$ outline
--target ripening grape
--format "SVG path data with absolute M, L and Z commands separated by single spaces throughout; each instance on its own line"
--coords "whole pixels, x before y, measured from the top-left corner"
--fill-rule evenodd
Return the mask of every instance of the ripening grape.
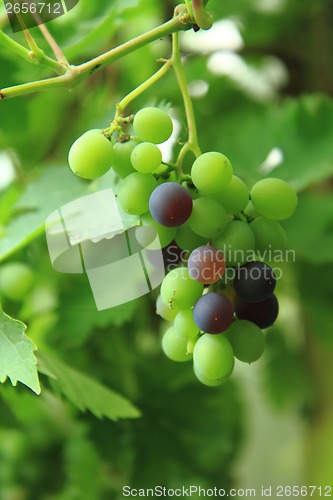
M 192 359 L 192 354 L 187 352 L 187 345 L 188 339 L 180 337 L 175 331 L 173 327 L 170 327 L 164 334 L 162 340 L 162 347 L 163 351 L 167 357 L 173 361 L 179 362 L 183 362 L 188 361 Z
M 234 309 L 232 303 L 224 296 L 218 293 L 210 292 L 200 297 L 195 304 L 193 312 L 194 321 L 199 329 L 205 333 L 216 334 L 223 332 L 229 327 L 233 320 Z
M 215 335 L 203 334 L 198 340 L 195 345 L 193 355 L 194 367 L 198 374 L 208 379 L 213 380 L 224 379 L 230 375 L 233 369 L 234 363 L 234 356 L 232 347 L 225 335 Z
M 21 262 L 11 262 L 0 266 L 0 293 L 8 299 L 15 301 L 22 301 L 30 291 L 34 283 L 34 275 L 32 269 L 27 265 Z
M 202 237 L 209 238 L 213 238 L 222 233 L 226 226 L 228 221 L 226 212 L 223 206 L 214 200 L 207 197 L 201 197 L 193 201 L 193 210 L 188 222 L 191 229 L 197 234 Z
M 277 178 L 267 178 L 259 181 L 254 185 L 251 191 L 251 200 L 255 209 L 264 216 L 270 219 L 281 220 L 288 218 L 293 214 L 297 206 L 297 195 L 293 187 L 285 181 Z
M 114 157 L 112 165 L 113 169 L 119 177 L 124 178 L 136 171 L 133 167 L 131 161 L 131 156 L 132 152 L 136 146 L 140 144 L 139 139 L 135 138 L 131 138 L 125 142 L 119 141 L 115 142 L 113 149 L 114 153 Z
M 205 245 L 197 248 L 191 253 L 188 262 L 188 267 L 191 277 L 204 284 L 212 284 L 218 281 L 222 276 L 225 270 L 226 265 L 223 252 L 210 245 Z
M 210 194 L 217 193 L 222 189 L 228 185 L 232 178 L 233 172 L 232 166 L 228 158 L 224 155 L 218 152 L 207 152 L 198 157 L 193 163 L 191 171 L 192 181 L 199 191 L 205 194 Z
M 216 247 L 223 251 L 227 266 L 234 266 L 242 264 L 248 260 L 249 252 L 253 255 L 255 244 L 254 236 L 250 226 L 245 222 L 237 220 L 233 220 L 227 224 L 226 228 L 216 241 Z
M 121 208 L 126 212 L 133 215 L 141 215 L 149 211 L 149 199 L 151 194 L 158 184 L 156 180 L 151 174 L 143 174 L 138 172 L 134 172 L 125 178 L 120 185 L 117 196 Z
M 156 303 L 156 313 L 164 319 L 164 320 L 169 321 L 173 321 L 177 315 L 177 311 L 173 309 L 167 304 L 164 302 L 161 295 L 160 294 L 157 298 Z
M 249 302 L 259 302 L 264 300 L 270 296 L 274 291 L 276 284 L 276 278 L 273 269 L 268 265 L 259 261 L 253 261 L 245 264 L 237 269 L 236 276 L 234 280 L 234 288 L 236 292 L 240 297 Z
M 143 226 L 153 228 L 157 232 L 159 239 L 160 244 L 160 248 L 166 247 L 174 240 L 176 233 L 177 229 L 173 227 L 169 227 L 159 224 L 152 216 L 149 211 L 141 216 L 141 221 Z M 153 246 L 148 248 L 154 249 Z M 158 249 L 157 246 L 155 249 Z
M 251 222 L 250 226 L 255 238 L 255 247 L 258 252 L 263 256 L 269 249 L 273 252 L 276 250 L 284 250 L 286 247 L 286 235 L 284 230 L 278 221 L 272 220 L 261 216 L 256 218 Z
M 183 267 L 172 269 L 165 277 L 161 286 L 161 295 L 165 303 L 166 303 L 176 310 L 186 309 L 191 308 L 202 294 L 203 288 L 202 284 L 192 279 L 187 268 Z
M 155 171 L 161 164 L 162 158 L 162 154 L 159 148 L 155 144 L 148 142 L 144 142 L 137 145 L 133 150 L 131 154 L 131 162 L 134 169 L 142 173 L 151 173 Z
M 175 182 L 169 182 L 158 185 L 151 195 L 149 202 L 149 208 L 152 215 L 159 224 L 170 227 L 176 227 L 186 222 L 192 213 L 193 204 L 192 199 L 184 187 Z
M 76 140 L 71 147 L 69 152 L 68 159 L 71 170 L 77 175 L 86 179 L 93 179 L 104 175 L 112 166 L 114 156 L 112 144 L 107 138 L 100 133 L 93 131 L 88 131 Z
M 259 327 L 250 321 L 242 320 L 236 320 L 227 331 L 226 335 L 232 347 L 235 357 L 241 361 L 248 363 L 252 363 L 260 358 L 264 351 L 265 343 L 265 338 L 263 333 Z
M 199 333 L 199 329 L 195 323 L 193 317 L 193 309 L 185 309 L 180 311 L 179 311 L 175 318 L 174 325 L 175 332 L 182 337 L 186 337 L 188 339 L 194 339 Z
M 233 175 L 231 181 L 218 193 L 213 197 L 222 204 L 228 213 L 233 214 L 237 214 L 243 211 L 247 205 L 249 201 L 249 191 L 245 183 L 237 176 Z
M 235 304 L 235 313 L 238 319 L 248 320 L 256 324 L 259 328 L 264 329 L 274 324 L 274 323 L 277 318 L 279 310 L 278 300 L 274 294 L 273 294 L 263 301 L 254 303 L 249 302 L 239 297 L 236 297 Z
M 145 107 L 136 113 L 134 118 L 133 125 L 135 135 L 142 141 L 158 144 L 165 142 L 171 136 L 173 129 L 172 121 L 169 115 L 164 111 L 158 108 L 152 107 Z

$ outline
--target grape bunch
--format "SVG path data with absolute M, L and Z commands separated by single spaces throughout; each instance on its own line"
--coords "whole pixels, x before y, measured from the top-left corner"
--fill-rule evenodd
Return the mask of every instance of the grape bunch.
M 89 130 L 74 143 L 69 153 L 69 163 L 72 171 L 85 178 L 90 179 L 103 175 L 111 166 L 121 179 L 117 195 L 119 204 L 126 213 L 140 216 L 140 226 L 154 230 L 166 255 L 170 245 L 174 246 L 182 257 L 176 266 L 167 270 L 156 304 L 156 313 L 170 323 L 162 338 L 162 348 L 166 356 L 176 362 L 193 360 L 194 372 L 198 380 L 208 386 L 219 386 L 232 374 L 235 358 L 247 364 L 259 359 L 264 352 L 265 340 L 263 330 L 274 324 L 279 312 L 278 300 L 274 292 L 277 279 L 273 268 L 267 263 L 272 261 L 274 252 L 283 252 L 286 244 L 285 233 L 279 221 L 291 216 L 297 207 L 297 195 L 289 183 L 277 178 L 265 178 L 254 184 L 250 192 L 242 179 L 235 175 L 230 161 L 223 153 L 212 151 L 201 154 L 194 161 L 189 175 L 176 175 L 177 169 L 166 169 L 158 144 L 168 140 L 173 130 L 172 120 L 166 112 L 158 108 L 146 107 L 135 114 L 133 122 L 133 135 L 115 139 L 106 137 L 100 130 Z

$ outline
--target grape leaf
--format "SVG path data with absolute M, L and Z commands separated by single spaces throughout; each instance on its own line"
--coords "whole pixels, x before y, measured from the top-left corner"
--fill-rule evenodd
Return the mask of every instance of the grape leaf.
M 72 439 L 66 442 L 64 452 L 64 464 L 66 471 L 67 480 L 65 486 L 63 499 L 67 499 L 71 498 L 71 492 L 75 491 L 78 498 L 93 499 L 101 497 L 102 468 L 100 458 L 97 450 L 93 442 L 87 438 L 79 435 L 80 436 L 72 436 Z
M 36 349 L 35 345 L 25 334 L 26 327 L 22 322 L 13 319 L 8 316 L 0 309 L 0 382 L 4 382 L 8 376 L 11 381 L 12 385 L 16 385 L 18 381 L 24 384 L 37 394 L 41 394 L 36 365 L 36 359 L 33 353 Z
M 139 410 L 128 400 L 119 394 L 108 388 L 86 375 L 68 366 L 63 362 L 48 355 L 49 354 L 38 352 L 38 370 L 45 375 L 51 378 L 57 388 L 64 396 L 82 411 L 88 410 L 99 418 L 106 417 L 114 421 L 124 418 L 137 418 L 141 415 Z
M 40 177 L 30 183 L 19 199 L 14 208 L 17 214 L 4 229 L 4 234 L 0 241 L 0 260 L 2 260 L 17 249 L 24 246 L 43 232 L 45 220 L 54 210 L 75 198 L 84 195 L 87 189 L 87 185 L 70 173 L 68 168 L 51 167 L 44 170 Z
M 300 196 L 299 205 L 296 211 L 290 219 L 282 222 L 287 235 L 288 246 L 295 251 L 297 259 L 301 258 L 312 263 L 317 264 L 329 263 L 333 261 L 333 236 L 332 232 L 333 224 L 333 199 L 331 193 L 305 193 Z
M 26 245 L 44 232 L 44 224 L 47 218 L 50 214 L 64 205 L 79 198 L 97 191 L 108 188 L 112 188 L 115 182 L 115 177 L 112 171 L 96 182 L 89 184 L 84 182 L 72 173 L 68 167 L 53 167 L 46 168 L 39 177 L 30 183 L 17 202 L 14 207 L 16 214 L 6 227 L 3 229 L 4 233 L 0 238 L 0 261 L 4 259 L 18 249 Z M 124 226 L 128 228 L 138 224 L 138 217 L 129 215 L 121 211 L 121 216 Z M 103 234 L 103 225 L 106 221 L 101 217 L 94 221 L 94 233 L 100 228 L 100 234 Z
M 286 99 L 280 106 L 270 107 L 257 106 L 243 107 L 227 115 L 223 114 L 221 119 L 214 123 L 216 137 L 210 137 L 210 141 L 217 144 L 217 150 L 223 151 L 232 161 L 236 174 L 247 180 L 250 188 L 252 183 L 266 176 L 281 178 L 289 182 L 299 191 L 313 184 L 319 183 L 333 175 L 333 100 L 326 96 L 314 94 L 315 95 L 304 95 L 297 99 Z M 279 150 L 282 155 L 282 161 L 270 167 L 268 159 L 273 150 Z
M 94 332 L 95 328 L 105 328 L 111 325 L 118 328 L 124 325 L 134 318 L 142 306 L 142 302 L 136 300 L 108 309 L 101 311 L 97 311 L 91 289 L 86 280 L 77 279 L 72 281 L 71 287 L 64 291 L 62 298 L 62 304 L 59 309 L 58 324 L 55 335 L 59 344 L 73 348 L 77 348 L 83 345 Z M 65 336 L 60 332 L 67 331 Z M 72 292 L 75 288 L 75 293 Z

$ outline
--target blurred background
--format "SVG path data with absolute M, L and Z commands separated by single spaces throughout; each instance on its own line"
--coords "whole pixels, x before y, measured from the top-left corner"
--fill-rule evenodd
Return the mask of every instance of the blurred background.
M 85 276 L 56 274 L 49 261 L 43 225 L 51 211 L 80 195 L 101 188 L 107 179 L 89 184 L 73 176 L 67 165 L 67 153 L 74 140 L 89 128 L 105 128 L 114 115 L 115 103 L 158 69 L 157 58 L 170 56 L 170 38 L 159 40 L 99 72 L 70 91 L 63 88 L 0 102 L 0 265 L 13 261 L 23 261 L 34 269 L 34 289 L 20 302 L 1 299 L 3 311 L 27 324 L 27 333 L 39 349 L 127 398 L 141 411 L 141 418 L 99 419 L 89 411 L 85 413 L 69 402 L 52 378 L 41 374 L 42 395 L 38 396 L 21 384 L 13 388 L 8 381 L 0 386 L 0 500 L 62 500 L 119 499 L 124 485 L 140 488 L 162 485 L 172 488 L 190 485 L 244 489 L 264 486 L 333 485 L 333 182 L 333 9 L 329 0 L 209 0 L 208 9 L 215 17 L 215 25 L 209 32 L 185 32 L 180 39 L 191 93 L 193 97 L 201 148 L 225 153 L 231 159 L 235 172 L 250 185 L 267 174 L 287 180 L 299 191 L 299 208 L 292 218 L 284 223 L 290 248 L 295 250 L 296 260 L 282 264 L 283 276 L 278 289 L 281 312 L 277 324 L 266 332 L 266 352 L 260 361 L 250 366 L 237 363 L 232 379 L 217 389 L 200 385 L 193 376 L 191 364 L 177 364 L 166 359 L 159 347 L 164 324 L 155 314 L 155 294 L 98 314 Z M 66 15 L 47 25 L 72 64 L 83 62 L 171 18 L 175 3 L 150 0 L 80 0 L 79 5 Z M 171 105 L 179 127 L 181 140 L 186 140 L 186 125 L 181 96 L 172 72 L 137 100 L 128 111 L 133 112 L 146 105 Z M 32 65 L 5 49 L 0 51 L 0 88 L 50 76 L 44 68 Z M 1 3 L 0 28 L 12 35 Z M 42 48 L 48 51 L 37 27 L 30 30 Z M 12 37 L 24 44 L 24 37 L 21 32 Z M 319 490 L 311 498 L 320 498 Z

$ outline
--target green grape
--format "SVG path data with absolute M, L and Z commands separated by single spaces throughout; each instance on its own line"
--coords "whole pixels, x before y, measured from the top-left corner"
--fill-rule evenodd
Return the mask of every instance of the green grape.
M 173 129 L 172 121 L 169 115 L 164 111 L 158 108 L 152 107 L 145 107 L 136 113 L 134 118 L 133 125 L 134 131 L 135 133 L 141 141 L 150 142 L 157 144 L 163 143 L 171 136 Z
M 175 332 L 173 327 L 170 327 L 164 334 L 162 340 L 162 349 L 164 353 L 167 357 L 173 361 L 179 362 L 183 362 L 188 361 L 192 359 L 192 354 L 187 353 L 187 345 L 188 339 L 182 338 Z
M 175 332 L 182 337 L 189 339 L 195 338 L 199 334 L 199 330 L 193 319 L 193 309 L 186 309 L 181 311 L 175 316 L 174 326 Z
M 199 374 L 208 379 L 215 380 L 224 378 L 230 375 L 234 365 L 234 357 L 233 350 L 229 341 L 223 334 L 214 335 L 208 334 L 203 334 L 198 340 L 195 346 L 193 356 L 195 368 Z
M 156 313 L 164 319 L 164 320 L 169 321 L 173 321 L 177 315 L 177 311 L 173 309 L 163 301 L 161 294 L 157 297 L 156 304 Z
M 267 178 L 257 182 L 253 187 L 251 191 L 251 198 L 254 208 L 262 215 L 270 219 L 277 220 L 282 220 L 291 216 L 297 208 L 297 195 L 293 187 L 283 180 L 276 178 Z
M 118 141 L 114 143 L 113 149 L 114 153 L 114 157 L 112 165 L 113 169 L 119 177 L 124 178 L 136 171 L 133 167 L 131 161 L 131 156 L 132 152 L 136 146 L 140 144 L 140 140 L 136 138 L 132 138 L 124 142 Z
M 204 285 L 194 280 L 190 277 L 188 269 L 184 267 L 172 269 L 165 277 L 161 286 L 161 294 L 164 301 L 174 309 L 178 311 L 182 309 L 187 309 L 193 306 L 202 294 L 203 286 Z
M 71 170 L 77 175 L 86 179 L 93 179 L 104 175 L 112 166 L 114 156 L 111 142 L 101 134 L 93 130 L 85 133 L 74 142 L 69 151 L 68 159 Z
M 200 335 L 198 335 L 194 338 L 188 339 L 187 346 L 187 353 L 192 354 L 193 354 L 194 350 L 194 348 L 198 339 L 200 338 Z
M 155 249 L 164 248 L 170 244 L 174 239 L 177 231 L 177 227 L 170 227 L 164 226 L 158 223 L 152 216 L 149 211 L 141 216 L 141 221 L 144 226 L 153 228 L 157 232 L 159 239 L 160 243 L 160 247 L 149 246 L 148 249 Z
M 256 324 L 246 320 L 236 320 L 228 329 L 226 332 L 227 337 L 231 344 L 236 358 L 243 362 L 251 363 L 259 359 L 264 352 L 265 340 L 264 334 Z
M 228 158 L 223 154 L 216 152 L 209 152 L 201 155 L 193 163 L 191 171 L 192 181 L 199 191 L 205 194 L 210 194 L 217 193 L 229 184 L 232 178 L 233 172 L 232 166 Z
M 201 196 L 200 195 L 199 191 L 196 188 L 192 183 L 184 182 L 182 184 L 188 192 L 193 200 L 194 200 Z
M 101 129 L 97 129 L 98 128 L 94 129 L 91 129 L 85 132 L 83 135 L 95 134 L 99 135 L 103 135 L 103 130 Z
M 273 220 L 260 216 L 253 220 L 250 225 L 255 238 L 255 247 L 258 252 L 262 255 L 269 250 L 275 251 L 276 250 L 284 250 L 286 247 L 286 235 L 284 230 L 281 225 L 277 221 Z
M 2 295 L 8 299 L 15 301 L 22 301 L 30 291 L 34 283 L 34 275 L 32 269 L 22 262 L 11 262 L 3 265 L 0 269 L 0 291 Z
M 224 254 L 227 266 L 235 266 L 240 265 L 249 260 L 249 257 L 254 255 L 255 239 L 249 224 L 238 220 L 229 222 L 225 230 L 217 239 L 215 243 L 216 248 L 220 249 Z
M 134 215 L 141 215 L 149 211 L 149 199 L 151 194 L 158 184 L 156 180 L 151 174 L 143 174 L 138 172 L 134 172 L 124 179 L 120 185 L 118 192 L 118 200 L 121 207 L 127 213 Z
M 243 211 L 247 205 L 249 201 L 249 191 L 245 183 L 237 176 L 233 175 L 231 180 L 229 184 L 217 194 L 213 198 L 220 202 L 229 214 L 237 214 Z
M 158 180 L 158 181 L 165 182 L 169 180 L 169 172 L 167 172 L 167 167 L 165 164 L 161 163 L 158 167 L 158 168 L 154 170 L 154 175 L 159 176 L 160 176 Z M 177 180 L 176 178 L 175 180 Z
M 230 375 L 231 373 L 219 379 L 211 379 L 204 376 L 198 371 L 197 366 L 193 363 L 194 373 L 196 377 L 202 384 L 207 386 L 210 387 L 216 387 L 222 385 Z
M 132 252 L 140 251 L 142 248 L 152 250 L 160 249 L 160 244 L 156 241 L 158 236 L 157 231 L 153 227 L 145 226 L 141 226 L 134 227 L 134 240 L 130 232 L 130 243 Z
M 186 251 L 191 252 L 198 247 L 207 244 L 207 238 L 204 238 L 195 233 L 189 226 L 188 223 L 186 223 L 178 227 L 175 239 L 176 242 L 179 247 Z
M 226 226 L 228 221 L 227 215 L 224 207 L 214 200 L 207 197 L 201 197 L 193 201 L 193 208 L 192 213 L 188 221 L 190 228 L 197 234 L 202 237 L 209 238 L 213 238 L 218 236 L 218 234 L 222 233 Z
M 131 162 L 134 169 L 142 173 L 151 173 L 155 171 L 161 165 L 162 159 L 162 154 L 159 148 L 154 144 L 150 142 L 143 142 L 134 148 L 131 154 Z
M 234 305 L 234 304 L 236 297 L 236 293 L 233 286 L 230 285 L 232 284 L 227 283 L 221 291 L 220 293 L 225 297 Z M 232 276 L 231 279 L 234 280 L 234 276 Z
M 244 214 L 245 214 L 250 217 L 256 217 L 260 216 L 259 212 L 255 209 L 251 200 L 250 199 L 246 206 L 244 210 Z

